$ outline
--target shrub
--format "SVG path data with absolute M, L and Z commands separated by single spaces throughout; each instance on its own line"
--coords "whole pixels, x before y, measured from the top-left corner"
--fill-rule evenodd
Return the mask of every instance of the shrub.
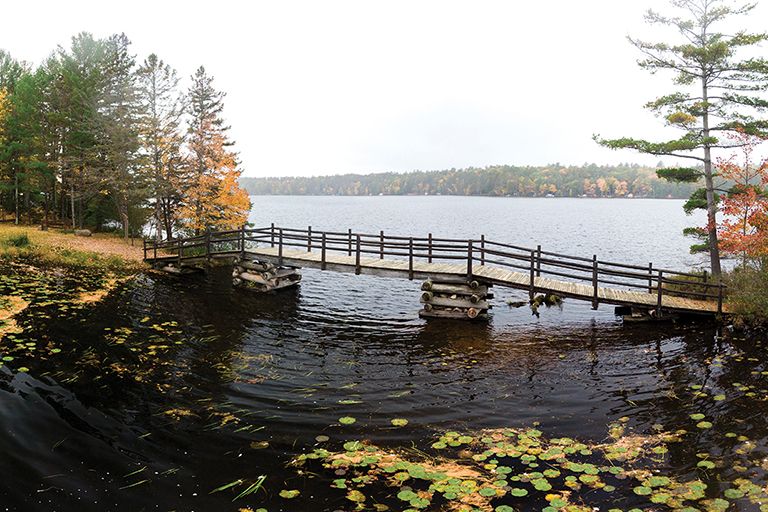
M 728 303 L 733 313 L 742 321 L 753 327 L 768 327 L 768 270 L 748 267 L 741 267 L 732 271 L 728 277 L 729 287 Z
M 27 234 L 26 233 L 22 233 L 17 235 L 13 235 L 9 237 L 5 240 L 5 245 L 10 247 L 14 247 L 21 248 L 28 247 L 31 243 Z

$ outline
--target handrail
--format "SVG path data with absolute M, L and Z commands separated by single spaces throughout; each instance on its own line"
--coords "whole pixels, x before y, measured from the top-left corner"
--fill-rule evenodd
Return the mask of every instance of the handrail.
M 408 261 L 408 275 L 413 278 L 414 260 L 439 261 L 465 261 L 467 265 L 467 277 L 471 279 L 476 266 L 492 265 L 519 270 L 529 274 L 531 295 L 537 289 L 536 279 L 545 276 L 553 276 L 590 285 L 593 291 L 592 303 L 595 308 L 599 302 L 598 288 L 601 283 L 640 289 L 657 296 L 657 308 L 661 310 L 663 296 L 677 296 L 717 301 L 720 314 L 726 287 L 721 281 L 712 281 L 706 272 L 698 274 L 654 267 L 651 262 L 646 266 L 599 260 L 595 254 L 590 258 L 563 254 L 544 250 L 539 245 L 534 249 L 493 241 L 481 236 L 477 239 L 438 238 L 429 233 L 427 237 L 411 237 L 387 235 L 382 230 L 377 234 L 316 230 L 278 227 L 272 224 L 265 227 L 217 231 L 206 231 L 195 236 L 164 241 L 145 239 L 143 243 L 144 260 L 156 260 L 162 257 L 171 258 L 179 262 L 195 258 L 210 258 L 216 255 L 245 254 L 248 244 L 261 243 L 277 248 L 279 261 L 283 260 L 285 247 L 321 252 L 321 268 L 326 268 L 328 254 L 333 252 L 354 258 L 355 272 L 360 273 L 362 256 L 383 259 L 388 256 Z

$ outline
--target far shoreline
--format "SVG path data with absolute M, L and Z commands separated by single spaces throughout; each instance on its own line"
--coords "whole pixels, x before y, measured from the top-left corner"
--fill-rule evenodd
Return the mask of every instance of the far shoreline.
M 562 199 L 607 200 L 671 200 L 684 201 L 688 198 L 680 197 L 619 197 L 615 196 L 603 197 L 558 196 L 551 197 L 541 196 L 509 196 L 487 195 L 441 194 L 427 194 L 423 195 L 411 194 L 354 195 L 318 194 L 249 194 L 249 197 L 314 197 L 319 198 L 323 197 L 332 198 L 364 198 L 387 197 L 450 197 L 504 199 Z

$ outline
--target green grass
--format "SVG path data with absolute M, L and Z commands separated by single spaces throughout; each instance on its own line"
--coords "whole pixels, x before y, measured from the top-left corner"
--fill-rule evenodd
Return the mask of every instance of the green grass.
M 92 252 L 31 242 L 26 233 L 10 235 L 0 239 L 0 261 L 20 260 L 35 266 L 48 267 L 66 267 L 83 269 L 87 268 L 96 269 L 118 273 L 131 273 L 142 269 L 143 265 L 138 262 L 126 260 L 118 256 L 110 255 L 103 255 Z
M 21 234 L 12 235 L 3 240 L 3 245 L 7 247 L 13 247 L 22 248 L 30 246 L 31 244 L 30 240 L 27 233 L 19 233 Z

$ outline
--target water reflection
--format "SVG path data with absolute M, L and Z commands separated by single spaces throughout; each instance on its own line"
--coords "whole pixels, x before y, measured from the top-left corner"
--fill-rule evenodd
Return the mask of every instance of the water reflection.
M 669 452 L 668 466 L 681 475 L 702 475 L 697 465 L 704 453 L 719 465 L 710 475 L 730 480 L 741 474 L 764 481 L 766 374 L 762 341 L 719 336 L 714 328 L 692 324 L 620 325 L 609 312 L 593 313 L 578 303 L 542 312 L 542 320 L 532 318 L 529 311 L 499 307 L 490 323 L 425 322 L 418 319 L 418 283 L 307 271 L 301 288 L 261 296 L 232 288 L 226 266 L 207 273 L 181 279 L 151 273 L 118 290 L 102 303 L 67 317 L 28 317 L 22 341 L 54 338 L 67 348 L 55 357 L 23 360 L 29 374 L 0 369 L 0 418 L 3 483 L 0 498 L 8 510 L 236 509 L 229 495 L 209 492 L 227 482 L 267 475 L 267 490 L 235 504 L 267 507 L 271 510 L 331 510 L 344 504 L 344 497 L 328 488 L 326 479 L 305 479 L 284 464 L 316 443 L 316 435 L 329 435 L 331 442 L 358 437 L 386 445 L 423 443 L 440 430 L 530 426 L 537 421 L 545 435 L 597 441 L 605 437 L 608 423 L 625 416 L 634 432 L 684 429 L 693 433 Z M 291 503 L 275 495 L 287 482 L 305 492 Z M 690 414 L 703 414 L 713 428 L 698 428 Z M 392 429 L 391 418 L 408 418 L 407 428 Z M 355 417 L 356 424 L 343 428 L 337 420 L 343 416 Z

